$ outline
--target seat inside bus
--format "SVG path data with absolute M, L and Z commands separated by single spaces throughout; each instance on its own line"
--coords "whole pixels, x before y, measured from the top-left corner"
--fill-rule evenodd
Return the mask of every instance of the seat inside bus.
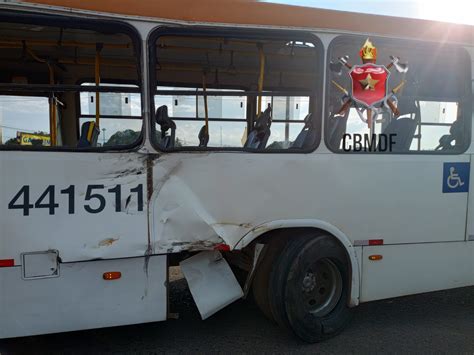
M 461 148 L 464 140 L 465 134 L 466 134 L 464 130 L 463 123 L 461 120 L 457 119 L 451 126 L 448 134 L 441 136 L 439 140 L 439 144 L 436 148 L 436 150 L 450 151 L 457 150 Z
M 304 120 L 305 124 L 303 128 L 296 138 L 291 147 L 291 149 L 307 149 L 311 147 L 315 144 L 317 137 L 317 133 L 314 127 L 312 119 L 311 120 L 312 113 L 309 113 Z
M 175 148 L 232 148 L 258 151 L 276 149 L 307 149 L 315 145 L 317 135 L 314 111 L 321 108 L 321 72 L 317 70 L 322 64 L 319 45 L 289 36 L 269 36 L 253 34 L 250 38 L 237 32 L 231 35 L 207 34 L 191 36 L 187 35 L 164 35 L 157 38 L 156 55 L 156 93 L 154 102 L 156 107 L 167 106 L 170 119 L 176 124 Z M 156 133 L 161 134 L 166 127 L 156 121 Z
M 79 148 L 96 147 L 97 143 L 98 137 L 100 133 L 99 129 L 94 121 L 88 121 L 84 123 L 83 123 L 81 127 L 81 133 L 77 146 Z
M 400 113 L 399 117 L 395 118 L 392 118 L 391 122 L 386 126 L 382 133 L 387 136 L 392 135 L 392 140 L 394 144 L 392 147 L 392 152 L 407 152 L 409 151 L 413 141 L 418 122 L 420 122 L 420 110 L 419 103 L 412 97 L 401 97 L 397 107 Z
M 69 21 L 63 18 L 49 18 L 37 17 L 33 14 L 17 17 L 4 14 L 0 23 L 0 59 L 2 66 L 0 73 L 0 108 L 2 124 L 0 128 L 0 144 L 27 147 L 32 145 L 45 149 L 52 147 L 78 148 L 82 149 L 128 145 L 138 141 L 142 128 L 139 68 L 140 57 L 133 32 L 119 24 L 100 24 L 83 21 Z M 96 86 L 101 88 L 101 92 L 93 91 Z
M 165 104 L 157 109 L 155 117 L 156 123 L 160 126 L 161 130 L 161 134 L 160 147 L 164 149 L 169 149 L 174 148 L 175 144 L 175 137 L 176 125 L 174 121 L 169 117 L 168 112 L 168 108 Z M 171 132 L 168 135 L 168 129 Z
M 271 127 L 272 118 L 271 116 L 272 110 L 270 105 L 257 119 L 254 127 L 249 134 L 247 138 L 246 142 L 244 146 L 246 148 L 260 149 L 264 149 L 266 146 L 271 133 L 270 127 Z
M 208 126 L 207 125 L 203 125 L 199 131 L 198 137 L 199 141 L 199 147 L 203 148 L 207 147 L 209 140 Z

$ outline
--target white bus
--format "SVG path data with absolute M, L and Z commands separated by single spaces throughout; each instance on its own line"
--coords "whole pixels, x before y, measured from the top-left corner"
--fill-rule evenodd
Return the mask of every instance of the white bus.
M 0 338 L 15 337 L 165 320 L 168 316 L 168 267 L 180 265 L 201 315 L 205 319 L 240 297 L 254 297 L 262 312 L 306 341 L 315 342 L 334 336 L 344 328 L 358 303 L 417 293 L 474 285 L 474 200 L 469 191 L 471 171 L 473 27 L 254 2 L 232 2 L 209 11 L 212 1 L 128 2 L 38 0 L 34 3 L 0 1 Z

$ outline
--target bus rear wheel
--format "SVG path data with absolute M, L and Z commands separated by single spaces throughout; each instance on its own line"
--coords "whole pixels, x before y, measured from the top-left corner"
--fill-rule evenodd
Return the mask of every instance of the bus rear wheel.
M 324 235 L 320 236 L 306 235 L 290 241 L 286 246 L 277 260 L 271 272 L 269 286 L 270 307 L 275 320 L 281 325 L 290 329 L 302 340 L 312 343 L 322 341 L 338 334 L 347 325 L 351 318 L 352 311 L 347 305 L 349 285 L 349 266 L 345 252 L 333 237 Z

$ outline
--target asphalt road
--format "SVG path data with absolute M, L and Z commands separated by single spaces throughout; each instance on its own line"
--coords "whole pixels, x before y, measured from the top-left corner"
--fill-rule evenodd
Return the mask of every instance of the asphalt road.
M 155 323 L 102 329 L 14 339 L 0 341 L 0 355 L 22 353 L 28 354 L 45 353 L 59 354 L 63 353 L 80 354 L 103 353 L 126 354 L 130 353 L 151 354 L 168 352 L 173 353 L 297 353 L 350 353 L 365 354 L 379 352 L 402 353 L 474 353 L 474 287 L 438 292 L 364 304 L 357 308 L 353 321 L 343 333 L 336 337 L 320 344 L 305 344 L 265 318 L 252 301 L 241 301 L 237 302 L 205 321 L 201 321 L 184 279 L 178 279 L 171 283 L 172 300 L 171 311 L 179 313 L 179 319 Z

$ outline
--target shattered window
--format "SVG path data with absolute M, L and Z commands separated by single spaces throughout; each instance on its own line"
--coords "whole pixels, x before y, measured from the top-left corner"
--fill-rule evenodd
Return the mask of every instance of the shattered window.
M 0 57 L 3 69 L 0 74 L 0 144 L 15 148 L 61 148 L 88 149 L 102 147 L 123 147 L 137 144 L 141 137 L 142 125 L 139 68 L 139 52 L 135 46 L 134 34 L 128 27 L 117 24 L 104 23 L 99 26 L 89 21 L 69 21 L 59 18 L 48 20 L 32 15 L 25 16 L 20 22 L 15 16 L 11 19 L 6 15 L 0 25 L 1 50 Z
M 318 122 L 321 116 L 317 112 L 321 109 L 322 47 L 317 38 L 311 36 L 312 42 L 304 38 L 247 37 L 236 34 L 223 36 L 213 31 L 198 36 L 176 35 L 162 35 L 156 38 L 156 48 L 152 47 L 151 55 L 154 60 L 151 79 L 157 83 L 154 99 L 154 133 L 152 137 L 162 150 L 191 148 L 196 149 L 242 149 L 250 151 L 282 150 L 305 151 L 314 149 L 319 142 L 320 131 Z

